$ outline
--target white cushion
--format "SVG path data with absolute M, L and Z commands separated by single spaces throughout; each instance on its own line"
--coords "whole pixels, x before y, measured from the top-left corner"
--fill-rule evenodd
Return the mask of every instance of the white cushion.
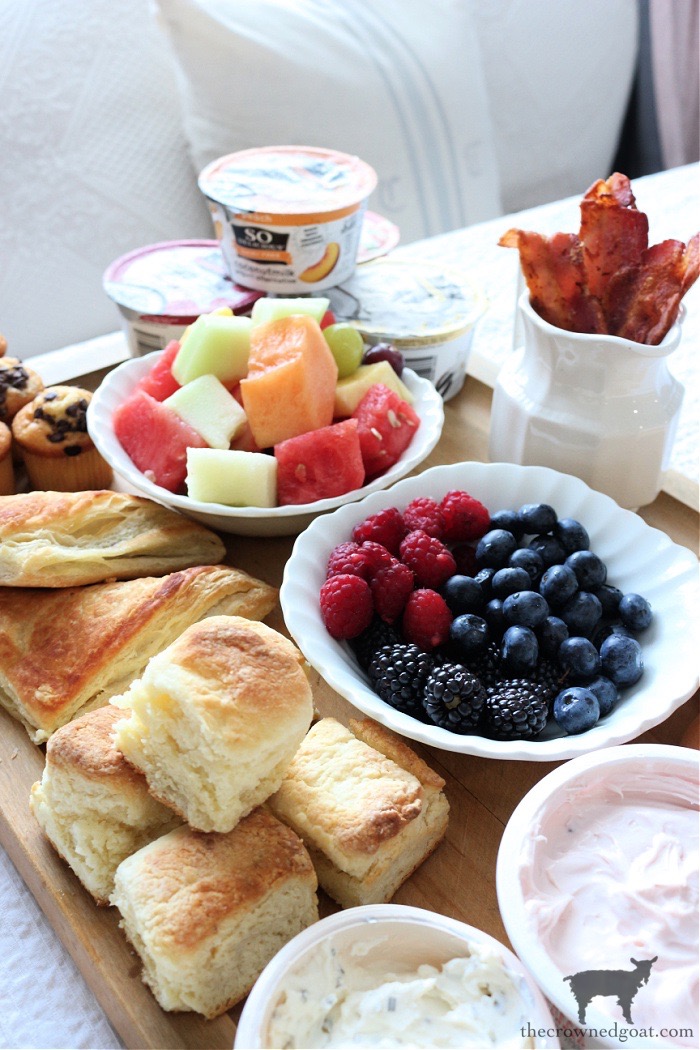
M 0 111 L 0 193 L 3 215 L 0 227 L 0 329 L 9 341 L 9 353 L 24 358 L 119 328 L 119 314 L 102 289 L 102 272 L 120 254 L 148 243 L 183 237 L 212 236 L 211 222 L 188 160 L 172 63 L 145 0 L 4 0 L 0 4 L 0 81 L 3 90 Z
M 637 0 L 487 0 L 469 0 L 477 29 L 489 95 L 505 212 L 516 211 L 565 197 L 583 194 L 593 181 L 610 174 L 632 84 L 638 47 Z
M 162 26 L 171 42 L 180 73 L 185 123 L 196 171 L 221 155 L 253 146 L 295 144 L 329 147 L 358 155 L 376 169 L 380 182 L 368 205 L 399 225 L 403 243 L 499 215 L 501 208 L 496 161 L 477 37 L 469 5 L 462 0 L 299 0 L 156 0 Z

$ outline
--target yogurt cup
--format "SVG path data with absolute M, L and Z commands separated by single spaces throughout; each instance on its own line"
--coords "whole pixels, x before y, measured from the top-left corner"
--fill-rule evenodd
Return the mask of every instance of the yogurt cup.
M 513 947 L 538 982 L 569 1045 L 588 1048 L 633 1047 L 664 1048 L 698 1046 L 698 818 L 700 763 L 697 751 L 670 745 L 631 744 L 604 749 L 575 759 L 552 771 L 528 792 L 512 814 L 502 838 L 497 861 L 497 895 L 502 918 Z M 627 996 L 628 1019 L 622 1007 Z
M 244 150 L 221 157 L 204 168 L 199 176 L 199 187 L 208 202 L 216 232 L 231 278 L 244 287 L 282 295 L 313 294 L 347 280 L 355 271 L 366 203 L 378 180 L 374 169 L 358 158 L 338 151 L 300 146 L 277 146 Z
M 286 993 L 290 1002 L 308 975 L 313 982 L 313 1008 L 326 1009 L 330 1004 L 324 997 L 333 995 L 339 972 L 349 982 L 362 981 L 362 989 L 382 984 L 388 974 L 411 975 L 424 963 L 441 969 L 449 960 L 461 958 L 470 952 L 483 953 L 506 972 L 516 994 L 509 1005 L 515 1006 L 513 1039 L 498 1044 L 509 1047 L 559 1047 L 559 1041 L 547 1034 L 536 1033 L 552 1030 L 553 1022 L 544 998 L 516 956 L 496 940 L 478 929 L 437 913 L 411 906 L 388 904 L 350 908 L 324 918 L 299 934 L 280 950 L 259 977 L 244 1006 L 237 1029 L 234 1047 L 249 1050 L 277 1046 L 270 1036 L 273 1025 L 280 1027 L 279 1016 L 272 1018 Z M 484 1047 L 492 1045 L 486 1033 L 471 1033 L 473 1040 L 458 1045 Z M 408 1044 L 388 1041 L 381 1044 L 387 1046 Z M 368 1042 L 358 1041 L 348 1045 L 368 1046 Z M 295 1040 L 288 1045 L 305 1045 Z M 301 1039 L 308 1033 L 300 1028 Z
M 119 257 L 106 270 L 103 279 L 103 288 L 117 306 L 132 357 L 163 349 L 171 340 L 179 338 L 187 327 L 201 315 L 221 307 L 230 307 L 236 315 L 248 311 L 260 294 L 236 285 L 228 275 L 218 244 L 215 240 L 181 240 L 147 245 Z
M 367 343 L 391 342 L 403 355 L 407 366 L 433 383 L 446 401 L 455 396 L 463 387 L 475 326 L 486 308 L 486 300 L 466 282 L 458 271 L 438 264 L 395 259 L 390 256 L 361 265 L 350 280 L 330 292 L 331 308 L 338 320 L 347 321 L 356 326 Z

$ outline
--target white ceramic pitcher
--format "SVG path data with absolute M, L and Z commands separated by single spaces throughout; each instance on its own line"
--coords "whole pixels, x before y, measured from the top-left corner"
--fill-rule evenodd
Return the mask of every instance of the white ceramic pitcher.
M 663 473 L 668 463 L 684 391 L 682 384 L 669 372 L 667 359 L 680 341 L 684 309 L 659 346 L 646 345 L 622 338 L 569 332 L 549 324 L 536 313 L 525 290 L 517 302 L 523 341 L 502 366 L 495 386 L 491 417 L 489 450 L 490 460 L 545 466 L 579 477 L 593 488 L 612 496 L 622 507 L 635 509 L 654 500 L 660 491 Z

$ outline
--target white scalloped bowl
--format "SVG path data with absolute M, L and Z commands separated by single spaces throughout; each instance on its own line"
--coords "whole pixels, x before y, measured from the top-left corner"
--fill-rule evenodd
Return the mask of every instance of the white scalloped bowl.
M 500 759 L 554 762 L 632 740 L 664 720 L 698 689 L 698 612 L 700 601 L 697 559 L 691 551 L 672 542 L 664 533 L 650 527 L 633 512 L 621 509 L 612 499 L 593 490 L 577 478 L 544 467 L 467 462 L 431 468 L 394 486 L 389 493 L 377 493 L 313 522 L 297 540 L 285 569 L 280 598 L 286 626 L 309 662 L 335 690 L 363 712 L 407 738 L 448 751 Z M 465 489 L 493 511 L 534 501 L 551 504 L 559 515 L 579 519 L 589 532 L 592 548 L 607 564 L 609 581 L 625 592 L 642 593 L 651 603 L 654 613 L 653 623 L 640 637 L 646 669 L 638 684 L 625 690 L 613 710 L 586 733 L 566 736 L 553 722 L 537 740 L 497 741 L 473 734 L 462 735 L 424 724 L 384 703 L 373 691 L 347 643 L 332 639 L 321 620 L 318 596 L 330 551 L 339 543 L 349 539 L 354 525 L 384 508 L 395 505 L 401 509 L 418 496 L 442 497 L 449 489 Z
M 87 419 L 88 431 L 99 452 L 110 465 L 124 487 L 177 510 L 213 529 L 228 533 L 263 537 L 299 534 L 315 517 L 388 487 L 408 474 L 428 456 L 440 438 L 444 419 L 443 400 L 432 384 L 406 368 L 402 378 L 415 399 L 413 407 L 422 421 L 409 446 L 394 466 L 384 474 L 362 487 L 339 497 L 329 498 L 306 504 L 279 506 L 274 508 L 236 507 L 193 500 L 187 496 L 174 494 L 150 481 L 133 463 L 117 439 L 112 424 L 113 413 L 134 389 L 137 383 L 151 368 L 163 351 L 159 351 L 123 363 L 107 375 L 94 394 L 88 409 Z

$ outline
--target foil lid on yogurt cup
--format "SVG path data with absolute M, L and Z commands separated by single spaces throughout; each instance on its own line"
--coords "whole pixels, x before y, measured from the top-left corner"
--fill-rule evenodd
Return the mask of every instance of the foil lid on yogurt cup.
M 103 286 L 107 294 L 118 306 L 141 316 L 187 324 L 199 316 L 221 307 L 229 307 L 236 313 L 246 312 L 262 293 L 236 285 L 229 276 L 217 240 L 178 240 L 147 245 L 119 257 L 105 270 Z
M 334 150 L 301 146 L 272 146 L 241 151 L 218 158 L 201 171 L 198 182 L 201 192 L 208 198 L 236 212 L 288 218 L 329 214 L 355 207 L 368 198 L 377 185 L 377 174 L 371 166 L 357 157 Z
M 388 257 L 369 262 L 358 268 L 352 278 L 330 292 L 331 307 L 337 319 L 350 322 L 369 338 L 390 340 L 400 346 L 404 340 L 411 343 L 440 341 L 457 335 L 473 327 L 486 309 L 486 301 L 456 269 L 425 261 L 401 260 Z

